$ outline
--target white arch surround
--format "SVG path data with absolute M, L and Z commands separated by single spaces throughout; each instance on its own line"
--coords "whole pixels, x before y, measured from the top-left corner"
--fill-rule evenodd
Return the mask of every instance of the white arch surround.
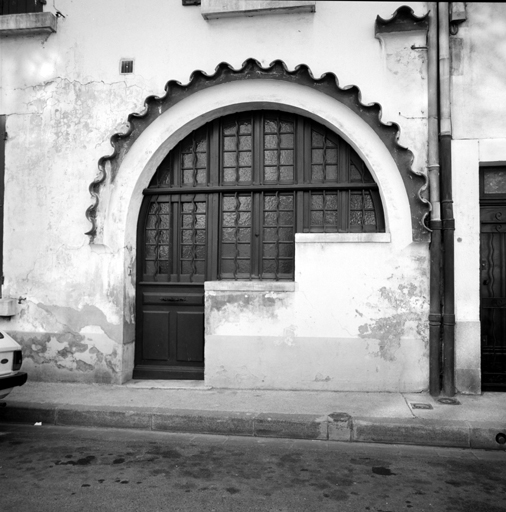
M 279 292 L 296 308 L 280 312 L 287 322 L 291 312 L 306 308 L 300 301 L 311 292 L 307 283 L 315 278 L 303 263 L 313 261 L 316 253 L 309 247 L 339 245 L 327 253 L 340 260 L 367 258 L 371 251 L 384 260 L 391 272 L 395 272 L 394 265 L 410 265 L 409 254 L 426 251 L 418 244 L 413 244 L 412 216 L 404 182 L 392 154 L 373 128 L 355 112 L 334 98 L 306 86 L 279 80 L 265 79 L 224 83 L 196 92 L 159 115 L 138 137 L 125 155 L 112 183 L 108 183 L 102 191 L 98 219 L 103 228 L 103 244 L 124 263 L 124 341 L 122 359 L 122 381 L 129 380 L 134 364 L 135 323 L 133 319 L 136 297 L 135 265 L 138 218 L 144 191 L 162 161 L 172 148 L 191 132 L 213 119 L 237 112 L 264 109 L 292 112 L 312 119 L 337 133 L 352 146 L 367 166 L 378 185 L 385 215 L 386 232 L 359 237 L 342 234 L 298 234 L 296 238 L 296 268 L 295 283 L 278 283 L 284 291 Z M 355 337 L 350 341 L 358 348 L 349 359 L 333 369 L 345 379 L 329 386 L 306 379 L 301 389 L 420 391 L 426 386 L 426 363 L 423 340 L 411 338 L 408 327 L 405 334 L 409 339 L 402 342 L 396 354 L 400 364 L 383 362 L 379 380 L 372 368 L 374 359 L 369 352 L 369 340 Z M 214 326 L 213 295 L 223 293 L 213 287 L 217 283 L 207 283 L 210 303 L 206 297 L 206 316 L 205 381 L 213 387 L 234 387 L 238 382 L 220 378 L 223 366 L 220 354 L 229 354 L 230 358 L 225 364 L 230 373 L 236 373 L 242 356 L 253 365 L 263 364 L 253 356 L 272 349 L 272 337 L 254 337 L 237 346 L 237 332 L 227 341 L 227 332 L 235 326 L 224 328 Z M 342 332 L 335 338 L 328 338 L 330 332 L 335 332 L 335 325 L 328 324 L 333 315 L 326 314 L 318 319 L 319 336 L 315 340 L 323 346 L 318 361 L 335 360 L 324 351 L 340 351 L 350 340 L 341 340 Z M 296 389 L 299 375 L 286 376 L 286 382 L 276 381 L 277 370 L 268 366 L 256 370 L 267 372 L 265 382 L 249 382 L 246 376 L 241 386 L 287 389 Z M 307 332 L 300 328 L 300 352 L 296 360 L 306 361 L 313 357 L 314 332 L 308 322 Z M 359 361 L 366 361 L 365 370 L 370 379 L 358 383 L 355 378 Z M 260 294 L 273 292 L 275 283 L 264 282 L 264 291 L 254 290 Z M 423 323 L 424 307 L 416 304 L 417 314 Z M 411 367 L 413 375 L 403 383 L 405 369 Z M 356 245 L 373 241 L 364 252 Z M 310 365 L 304 370 L 310 373 L 317 368 Z M 426 286 L 421 282 L 420 291 Z
M 138 216 L 143 197 L 142 192 L 148 185 L 157 168 L 169 151 L 188 134 L 209 121 L 231 113 L 259 109 L 281 110 L 295 113 L 315 120 L 338 134 L 352 146 L 367 166 L 378 185 L 385 214 L 386 231 L 391 234 L 392 243 L 406 245 L 412 242 L 411 214 L 409 203 L 401 175 L 388 149 L 370 126 L 356 114 L 340 102 L 324 94 L 305 86 L 278 80 L 253 80 L 221 84 L 202 90 L 183 100 L 163 113 L 149 125 L 132 145 L 121 164 L 113 184 L 103 196 L 98 214 L 103 220 L 103 243 L 114 251 L 128 246 L 135 255 Z

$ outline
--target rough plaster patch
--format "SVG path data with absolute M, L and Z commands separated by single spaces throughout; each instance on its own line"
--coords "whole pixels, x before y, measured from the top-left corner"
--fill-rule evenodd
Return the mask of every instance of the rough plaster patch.
M 427 328 L 427 319 L 425 313 L 427 306 L 427 298 L 419 294 L 417 286 L 412 283 L 407 284 L 399 284 L 397 288 L 391 288 L 383 287 L 379 290 L 381 298 L 387 305 L 388 309 L 393 310 L 393 314 L 379 318 L 359 326 L 358 330 L 360 338 L 379 340 L 378 352 L 373 354 L 388 361 L 395 361 L 397 352 L 401 343 L 401 338 L 406 337 L 407 331 L 415 330 L 422 340 L 426 348 L 428 343 Z
M 88 326 L 97 326 L 101 328 L 109 338 L 119 343 L 121 340 L 121 326 L 109 323 L 103 311 L 92 305 L 85 305 L 79 310 L 67 307 L 48 305 L 39 303 L 38 307 L 54 316 L 59 323 L 66 326 L 73 332 L 80 332 Z

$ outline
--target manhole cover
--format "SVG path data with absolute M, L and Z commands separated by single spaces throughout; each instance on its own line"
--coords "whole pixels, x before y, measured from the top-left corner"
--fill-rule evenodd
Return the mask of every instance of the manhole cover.
M 439 403 L 447 405 L 460 405 L 460 403 L 457 399 L 451 398 L 439 398 L 438 401 Z
M 427 403 L 410 403 L 411 408 L 414 409 L 424 409 L 428 410 L 433 409 L 432 405 Z

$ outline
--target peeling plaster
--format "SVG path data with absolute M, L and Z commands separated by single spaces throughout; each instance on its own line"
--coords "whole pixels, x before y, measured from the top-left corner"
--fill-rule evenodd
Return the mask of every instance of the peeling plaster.
M 38 303 L 38 307 L 54 316 L 58 322 L 66 326 L 73 332 L 80 332 L 87 326 L 94 325 L 99 326 L 108 337 L 118 343 L 120 343 L 122 338 L 122 326 L 109 323 L 104 313 L 98 307 L 91 305 L 84 305 L 80 311 L 69 307 L 46 305 Z
M 382 287 L 379 291 L 382 300 L 387 303 L 388 308 L 377 308 L 381 311 L 388 309 L 395 311 L 392 315 L 380 317 L 358 327 L 359 336 L 364 339 L 374 339 L 379 341 L 378 352 L 371 354 L 391 362 L 396 361 L 396 353 L 399 349 L 401 344 L 401 338 L 406 337 L 407 329 L 414 329 L 427 348 L 428 346 L 427 319 L 425 313 L 427 309 L 428 301 L 426 297 L 418 294 L 418 288 L 412 283 L 406 284 L 399 284 L 397 289 Z

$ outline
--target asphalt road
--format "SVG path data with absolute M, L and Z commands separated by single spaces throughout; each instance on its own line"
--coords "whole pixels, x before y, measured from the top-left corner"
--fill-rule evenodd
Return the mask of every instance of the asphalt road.
M 302 441 L 140 432 L 122 430 L 10 425 L 0 425 L 0 512 L 89 511 L 197 511 L 257 511 L 282 512 L 305 511 L 365 511 L 376 512 L 419 511 L 506 512 L 506 452 L 310 441 Z

